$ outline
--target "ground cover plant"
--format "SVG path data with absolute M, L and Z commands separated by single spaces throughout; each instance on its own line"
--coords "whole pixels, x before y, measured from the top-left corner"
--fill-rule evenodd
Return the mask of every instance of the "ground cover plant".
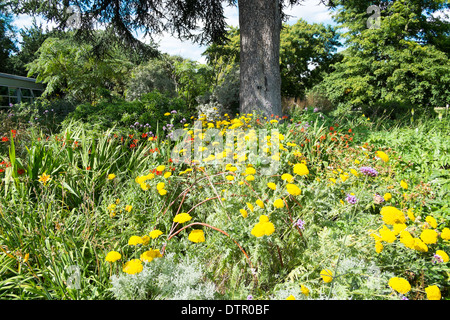
M 435 116 L 391 120 L 387 117 L 372 119 L 358 112 L 334 117 L 311 107 L 303 110 L 295 110 L 285 117 L 261 117 L 256 114 L 226 115 L 212 119 L 201 114 L 180 118 L 180 110 L 167 111 L 154 128 L 134 122 L 118 127 L 95 129 L 89 121 L 70 120 L 49 132 L 43 120 L 11 121 L 15 106 L 2 115 L 4 125 L 0 134 L 0 296 L 4 299 L 389 299 L 446 299 L 450 298 L 448 255 L 450 251 L 449 167 L 449 116 L 445 109 Z M 254 142 L 256 132 L 265 134 L 256 137 L 270 164 L 250 161 L 251 151 L 244 142 Z M 226 141 L 232 129 L 243 134 Z M 267 169 L 276 162 L 278 169 L 267 175 Z M 203 152 L 203 158 L 193 162 L 195 152 Z M 214 139 L 207 135 L 208 129 L 216 129 Z

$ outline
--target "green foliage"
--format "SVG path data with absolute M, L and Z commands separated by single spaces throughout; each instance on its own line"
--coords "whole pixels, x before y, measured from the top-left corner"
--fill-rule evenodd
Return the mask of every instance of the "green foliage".
M 132 71 L 131 76 L 127 83 L 126 96 L 127 100 L 132 101 L 141 98 L 141 96 L 156 90 L 168 96 L 175 96 L 175 82 L 167 65 L 161 60 L 154 59 L 145 64 L 135 67 Z
M 12 18 L 11 13 L 7 10 L 5 1 L 1 0 L 0 3 L 0 72 L 10 73 L 10 68 L 8 60 L 11 54 L 17 50 L 14 40 L 15 30 L 12 24 Z
M 124 60 L 122 57 L 114 55 L 108 58 L 102 59 L 97 59 L 92 54 L 92 46 L 85 44 L 79 44 L 70 39 L 47 38 L 38 51 L 38 58 L 28 65 L 29 70 L 28 75 L 30 76 L 35 75 L 38 81 L 41 81 L 46 84 L 46 89 L 43 96 L 57 95 L 59 94 L 73 97 L 81 101 L 95 101 L 100 99 L 105 88 L 113 92 L 119 93 L 123 92 L 125 78 L 132 66 L 130 62 Z
M 176 110 L 178 122 L 182 119 L 186 111 L 186 106 L 183 99 L 172 97 L 156 90 L 143 95 L 140 100 L 128 101 L 117 99 L 112 102 L 102 101 L 95 105 L 86 103 L 78 105 L 74 111 L 68 116 L 67 121 L 76 120 L 81 120 L 101 130 L 115 126 L 128 128 L 132 126 L 143 124 L 148 124 L 144 129 L 152 130 L 155 134 L 159 122 L 160 129 L 164 125 L 166 117 L 164 114 Z
M 417 1 L 409 2 L 403 1 L 387 2 L 381 9 L 380 28 L 367 28 L 365 10 L 370 2 L 338 2 L 342 5 L 336 14 L 336 21 L 341 23 L 340 27 L 349 29 L 344 35 L 347 41 L 348 47 L 341 62 L 334 65 L 335 71 L 327 76 L 321 85 L 332 102 L 338 106 L 338 112 L 342 113 L 352 109 L 360 109 L 364 113 L 373 115 L 385 112 L 398 116 L 413 108 L 420 112 L 428 112 L 436 107 L 442 107 L 449 103 L 450 71 L 450 64 L 448 53 L 429 36 L 433 29 L 436 34 L 436 39 L 440 39 L 448 30 L 448 23 L 439 20 L 426 20 L 427 15 L 445 7 L 442 2 L 429 2 L 425 3 Z M 441 23 L 443 28 L 434 28 Z
M 339 35 L 333 27 L 315 23 L 311 24 L 300 18 L 294 25 L 285 25 L 281 32 L 280 59 L 281 76 L 282 80 L 281 89 L 282 95 L 292 97 L 304 98 L 306 90 L 311 89 L 322 80 L 324 75 L 332 71 L 331 64 L 338 62 L 342 57 L 335 52 L 340 45 L 339 40 Z

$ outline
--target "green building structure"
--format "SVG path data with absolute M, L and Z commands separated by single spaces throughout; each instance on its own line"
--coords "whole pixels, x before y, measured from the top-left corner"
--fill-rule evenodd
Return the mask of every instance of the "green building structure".
M 5 108 L 20 102 L 28 102 L 30 103 L 40 96 L 41 96 L 45 88 L 43 84 L 36 82 L 37 79 L 20 76 L 3 73 L 0 73 L 0 108 Z

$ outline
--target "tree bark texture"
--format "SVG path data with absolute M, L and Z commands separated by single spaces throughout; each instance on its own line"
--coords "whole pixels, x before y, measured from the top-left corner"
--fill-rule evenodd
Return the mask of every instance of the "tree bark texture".
M 282 115 L 281 104 L 281 86 L 280 63 L 279 59 L 280 51 L 280 41 L 281 21 L 279 4 L 279 0 L 238 0 L 239 14 L 239 23 L 241 39 L 240 43 L 240 110 L 241 114 L 251 113 L 255 111 L 269 117 L 272 115 Z

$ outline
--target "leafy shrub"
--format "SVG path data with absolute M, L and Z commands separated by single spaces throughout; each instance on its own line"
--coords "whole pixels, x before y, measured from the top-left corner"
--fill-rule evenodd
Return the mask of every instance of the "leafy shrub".
M 176 109 L 178 118 L 181 118 L 185 112 L 185 104 L 183 100 L 179 98 L 175 98 L 155 90 L 142 96 L 139 100 L 127 101 L 120 99 L 111 102 L 103 101 L 95 105 L 86 103 L 78 106 L 73 113 L 68 116 L 68 120 L 82 120 L 91 124 L 99 129 L 103 129 L 110 128 L 114 126 L 124 127 L 128 127 L 132 126 L 134 128 L 136 123 L 141 124 L 148 124 L 147 128 L 149 127 L 156 130 L 158 123 L 163 123 L 165 119 L 164 114 L 169 113 Z
M 126 93 L 126 97 L 128 101 L 139 99 L 144 95 L 156 90 L 167 95 L 172 97 L 176 95 L 175 88 L 175 81 L 171 78 L 169 70 L 168 71 L 166 65 L 163 61 L 157 60 L 153 60 L 146 64 L 138 66 L 132 71 L 132 75 L 127 84 Z

